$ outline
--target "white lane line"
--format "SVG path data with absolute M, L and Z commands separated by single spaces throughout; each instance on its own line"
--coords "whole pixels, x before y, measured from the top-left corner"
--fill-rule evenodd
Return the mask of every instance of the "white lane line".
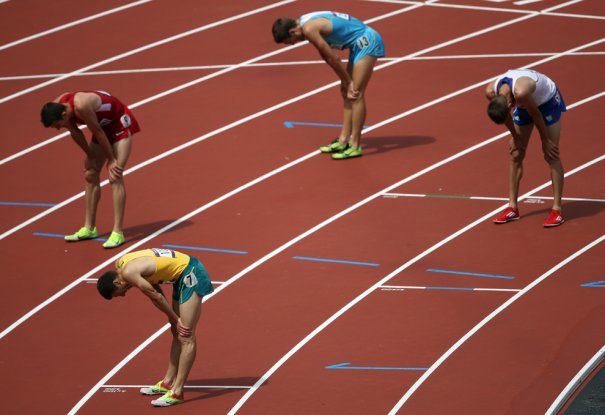
M 25 43 L 32 40 L 37 39 L 50 34 L 94 20 L 115 13 L 150 2 L 152 0 L 140 0 L 138 1 L 121 6 L 93 15 L 68 23 L 58 26 L 54 28 L 25 37 L 0 46 L 0 51 L 10 48 L 17 45 Z
M 248 389 L 252 386 L 246 385 L 184 385 L 184 388 L 192 390 L 199 389 Z M 119 389 L 128 389 L 137 388 L 135 389 L 151 386 L 149 385 L 101 385 L 100 388 Z
M 440 365 L 478 331 L 512 304 L 536 286 L 560 269 L 594 247 L 605 240 L 605 234 L 582 248 L 553 267 L 532 282 L 512 297 L 491 313 L 469 331 L 453 345 L 425 372 L 422 375 L 402 397 L 396 404 L 389 413 L 389 415 L 395 415 L 415 392 Z
M 596 368 L 605 358 L 605 346 L 602 346 L 592 357 L 579 371 L 570 381 L 566 387 L 561 392 L 546 412 L 545 415 L 557 415 L 561 409 L 582 383 Z
M 293 2 L 294 0 L 282 0 L 281 2 L 275 3 L 247 12 L 224 19 L 166 38 L 126 52 L 117 55 L 76 70 L 64 75 L 22 90 L 7 96 L 0 98 L 0 104 L 5 103 L 14 99 L 52 84 L 59 82 L 72 76 L 124 58 L 158 46 L 163 45 L 188 36 L 228 23 L 256 14 Z
M 383 194 L 383 198 L 397 198 L 401 197 L 424 198 L 432 198 L 472 200 L 499 201 L 508 201 L 508 197 L 498 197 L 476 196 L 452 195 L 428 194 L 395 193 L 391 192 Z M 586 198 L 564 197 L 561 199 L 565 201 L 594 202 L 601 203 L 605 203 L 605 199 L 596 198 Z M 535 195 L 527 198 L 525 201 L 529 203 L 536 203 L 531 201 L 546 199 L 544 200 L 550 200 L 555 199 L 551 196 L 545 196 Z
M 184 71 L 195 71 L 215 69 L 227 69 L 237 67 L 241 69 L 265 67 L 295 66 L 308 65 L 325 65 L 324 60 L 313 60 L 311 61 L 296 61 L 234 64 L 201 65 L 191 66 L 166 67 L 97 71 L 91 71 L 74 75 L 76 77 L 102 76 L 127 74 L 146 73 L 181 72 Z M 550 52 L 546 53 L 518 53 L 494 54 L 441 55 L 409 57 L 408 61 L 458 60 L 471 59 L 492 59 L 526 57 L 545 57 L 557 55 L 560 52 Z M 0 81 L 5 81 L 52 78 L 65 75 L 60 73 L 53 74 L 23 75 L 0 77 Z M 600 56 L 605 55 L 605 52 L 594 51 L 592 52 L 582 52 L 570 53 L 569 56 Z M 404 57 L 386 57 L 377 59 L 380 62 L 387 62 L 401 59 Z M 343 59 L 343 63 L 346 63 L 347 59 Z
M 518 289 L 491 288 L 460 288 L 443 286 L 409 286 L 387 285 L 383 285 L 377 288 L 377 290 L 391 290 L 395 291 L 416 290 L 434 290 L 469 291 L 492 292 L 518 292 L 522 290 Z
M 469 5 L 441 3 L 435 3 L 430 5 L 433 7 L 472 10 L 510 13 L 525 14 L 530 13 L 534 13 L 537 11 L 521 9 L 510 9 L 499 7 Z M 554 6 L 550 9 L 548 9 L 538 12 L 544 16 L 552 16 L 570 18 L 574 18 L 598 20 L 604 20 L 605 16 L 599 15 L 591 15 L 572 13 L 554 12 L 555 9 L 566 7 L 583 1 L 585 0 L 572 0 L 561 5 Z M 364 0 L 373 2 L 399 4 L 424 4 L 417 1 L 395 0 Z
M 301 47 L 309 43 L 305 41 L 288 47 L 281 48 L 245 61 L 236 65 L 232 65 L 224 69 L 188 82 L 129 105 L 130 108 L 133 109 L 158 99 L 221 75 L 263 59 L 290 51 L 298 47 Z M 69 132 L 63 132 L 42 142 L 0 160 L 0 166 L 8 162 L 31 152 L 54 142 L 69 135 Z M 367 22 L 380 20 L 413 10 L 420 6 L 410 6 L 371 19 Z M 314 93 L 318 93 L 336 84 L 332 83 L 323 88 L 316 89 Z M 301 99 L 314 94 L 304 94 Z M 85 127 L 80 128 L 85 130 Z
M 520 1 L 516 1 L 512 4 L 519 5 L 523 5 L 535 3 L 542 1 L 543 0 L 518 0 Z

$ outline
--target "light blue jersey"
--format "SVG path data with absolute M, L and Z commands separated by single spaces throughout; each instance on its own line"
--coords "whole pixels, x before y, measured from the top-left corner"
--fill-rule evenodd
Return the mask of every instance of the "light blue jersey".
M 359 20 L 347 14 L 330 11 L 320 11 L 306 14 L 301 16 L 299 20 L 301 28 L 308 21 L 319 18 L 324 18 L 329 20 L 332 25 L 332 32 L 323 39 L 334 49 L 349 49 L 351 53 L 349 59 L 350 62 L 354 64 L 366 55 L 381 57 L 385 55 L 384 50 L 384 44 L 379 34 L 374 30 Z

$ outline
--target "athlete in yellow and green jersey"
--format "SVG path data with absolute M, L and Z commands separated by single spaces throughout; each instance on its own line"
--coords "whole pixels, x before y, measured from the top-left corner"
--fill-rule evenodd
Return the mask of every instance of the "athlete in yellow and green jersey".
M 153 406 L 170 406 L 184 402 L 183 388 L 195 357 L 196 346 L 195 329 L 201 313 L 202 297 L 214 291 L 206 270 L 199 260 L 183 253 L 169 249 L 152 248 L 125 254 L 116 261 L 116 271 L 108 271 L 100 277 L 97 283 L 97 289 L 102 296 L 110 301 L 113 297 L 124 296 L 130 288 L 136 287 L 151 299 L 154 305 L 166 315 L 170 323 L 173 336 L 168 369 L 163 379 L 153 386 L 141 389 L 141 393 L 148 395 L 162 394 L 160 398 L 152 401 Z M 173 284 L 172 308 L 168 302 L 160 286 L 163 282 Z

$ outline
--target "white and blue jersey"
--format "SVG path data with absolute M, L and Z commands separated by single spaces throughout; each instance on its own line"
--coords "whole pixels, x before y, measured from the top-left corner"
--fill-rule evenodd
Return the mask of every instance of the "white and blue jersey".
M 332 30 L 330 34 L 324 38 L 330 47 L 341 50 L 346 49 L 350 50 L 349 61 L 354 64 L 366 55 L 381 57 L 385 55 L 384 48 L 384 42 L 377 32 L 359 20 L 347 14 L 330 11 L 320 11 L 306 14 L 300 17 L 299 21 L 302 28 L 307 21 L 319 18 L 324 18 L 329 20 L 332 25 Z
M 551 125 L 555 123 L 560 119 L 561 113 L 566 111 L 566 107 L 560 92 L 554 82 L 545 75 L 535 71 L 527 69 L 514 69 L 507 72 L 494 81 L 496 95 L 498 95 L 500 89 L 503 84 L 507 84 L 514 99 L 514 87 L 517 80 L 521 77 L 527 77 L 535 81 L 536 85 L 535 91 L 531 94 L 542 115 L 546 125 Z M 513 114 L 513 120 L 516 125 L 527 125 L 534 121 L 524 107 L 516 105 Z

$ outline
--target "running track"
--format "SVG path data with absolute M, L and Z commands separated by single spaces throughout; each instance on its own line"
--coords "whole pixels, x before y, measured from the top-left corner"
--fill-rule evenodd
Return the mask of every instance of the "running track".
M 205 300 L 199 330 L 198 356 L 188 382 L 186 404 L 166 410 L 172 413 L 237 414 L 542 414 L 561 402 L 557 397 L 604 345 L 603 257 L 605 253 L 604 89 L 600 80 L 605 69 L 605 4 L 600 0 L 489 1 L 485 0 L 417 1 L 298 1 L 266 2 L 162 1 L 49 2 L 9 0 L 0 4 L 4 30 L 0 36 L 1 161 L 0 236 L 5 282 L 0 330 L 1 382 L 10 397 L 3 404 L 3 413 L 90 414 L 155 412 L 137 388 L 155 382 L 164 374 L 170 338 L 161 315 L 138 293 L 108 304 L 94 289 L 95 277 L 126 251 L 171 244 L 205 262 L 217 291 Z M 127 245 L 105 252 L 97 240 L 68 245 L 57 237 L 80 227 L 83 209 L 80 151 L 65 134 L 43 128 L 37 119 L 41 105 L 67 90 L 107 89 L 132 106 L 144 130 L 136 136 L 127 174 Z M 483 85 L 511 67 L 531 67 L 550 75 L 562 89 L 569 111 L 563 116 L 562 158 L 567 174 L 563 208 L 567 223 L 553 230 L 540 226 L 550 207 L 550 187 L 537 136 L 531 141 L 522 188 L 522 221 L 495 227 L 490 220 L 506 203 L 507 135 L 484 116 Z M 336 163 L 315 150 L 335 135 L 341 106 L 335 77 L 309 45 L 284 48 L 274 44 L 268 31 L 275 18 L 328 8 L 347 12 L 372 24 L 386 40 L 388 58 L 379 62 L 370 85 L 363 158 Z M 105 186 L 98 219 L 100 232 L 110 231 L 111 194 Z

